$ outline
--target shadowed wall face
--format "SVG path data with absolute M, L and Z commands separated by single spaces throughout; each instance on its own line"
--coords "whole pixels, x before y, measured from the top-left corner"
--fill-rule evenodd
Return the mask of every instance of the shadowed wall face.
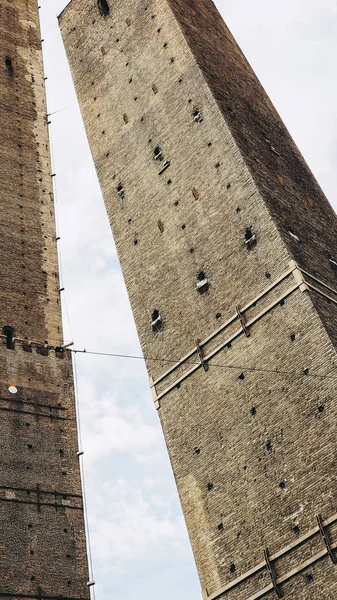
M 4 0 L 0 6 L 0 127 L 1 133 L 0 156 L 0 199 L 1 209 L 0 232 L 0 544 L 0 598 L 88 598 L 88 580 L 80 474 L 76 453 L 78 449 L 71 355 L 60 348 L 63 339 L 60 306 L 52 182 L 49 148 L 47 114 L 37 0 Z
M 241 600 L 275 596 L 274 583 L 281 576 L 284 595 L 301 600 L 332 598 L 337 594 L 337 576 L 317 524 L 316 515 L 321 512 L 329 539 L 336 543 L 335 425 L 334 380 L 311 376 L 320 373 L 335 374 L 337 277 L 332 258 L 337 219 L 255 76 L 211 2 L 204 0 L 195 3 L 169 0 L 108 2 L 109 12 L 94 1 L 73 0 L 60 17 L 60 24 L 86 129 L 145 356 L 183 360 L 178 364 L 148 360 L 147 364 L 158 409 L 205 597 Z M 272 555 L 273 580 L 266 566 L 267 547 Z M 246 572 L 261 564 L 249 577 Z M 289 551 L 273 556 L 290 545 Z

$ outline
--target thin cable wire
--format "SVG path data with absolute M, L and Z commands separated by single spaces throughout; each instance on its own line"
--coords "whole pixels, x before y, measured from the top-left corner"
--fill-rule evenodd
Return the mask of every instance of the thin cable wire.
M 87 544 L 89 563 L 89 575 L 90 581 L 94 581 L 94 576 L 92 552 L 90 536 L 89 522 L 88 513 L 86 491 L 84 461 L 83 454 L 80 457 L 80 463 L 82 487 L 85 526 L 87 534 Z M 83 451 L 82 440 L 81 421 L 79 403 L 79 395 L 78 376 L 76 360 L 76 356 L 74 352 L 72 356 L 74 378 L 75 394 L 75 401 L 77 420 L 79 451 Z M 90 588 L 93 598 L 95 600 L 95 585 Z
M 86 534 L 89 568 L 89 577 L 90 581 L 94 581 L 94 574 L 92 552 L 87 503 L 85 478 L 84 459 L 82 454 L 79 458 L 81 477 L 84 515 Z M 75 392 L 75 400 L 77 427 L 78 431 L 79 450 L 82 451 L 82 442 L 81 421 L 79 405 L 79 393 L 77 367 L 75 354 L 73 354 L 73 368 Z M 54 178 L 53 186 L 54 190 L 55 222 L 58 236 L 60 231 L 58 223 L 58 196 L 57 191 L 56 178 Z M 63 278 L 61 244 L 58 244 L 57 249 L 60 277 L 60 286 L 63 287 L 64 278 Z M 62 301 L 65 311 L 68 323 L 69 331 L 72 338 L 73 338 L 71 323 L 66 298 L 66 294 L 62 294 Z M 54 151 L 51 128 L 49 128 L 49 133 L 51 156 L 51 161 L 53 172 L 55 172 L 54 167 Z M 93 600 L 96 600 L 95 590 L 95 586 L 90 586 L 90 594 Z
M 60 231 L 58 215 L 59 204 L 58 203 L 58 196 L 57 183 L 56 178 L 52 178 L 54 179 L 53 183 L 54 201 L 55 214 L 56 236 L 57 238 L 60 237 L 57 243 L 57 251 L 59 271 L 59 275 L 60 287 L 63 288 L 64 286 L 64 281 L 62 265 L 62 253 L 61 246 L 60 242 L 61 238 L 59 235 Z M 55 173 L 55 157 L 53 141 L 52 132 L 52 128 L 50 125 L 49 130 L 50 151 L 52 172 Z M 61 301 L 64 307 L 68 325 L 70 334 L 73 339 L 73 336 L 70 318 L 66 298 L 66 296 L 63 292 L 61 299 Z
M 82 490 L 84 514 L 89 565 L 89 579 L 94 582 L 94 576 L 92 554 L 87 505 L 86 497 L 84 468 L 83 459 L 83 454 L 79 458 L 82 486 Z M 79 398 L 78 379 L 75 353 L 72 358 L 74 378 L 75 396 L 75 406 L 77 418 L 78 439 L 80 447 L 79 450 L 82 451 L 82 442 L 81 423 L 79 407 Z M 58 199 L 56 179 L 54 176 L 53 181 L 54 204 L 55 210 L 55 219 L 56 237 L 58 237 L 60 232 L 58 216 Z M 55 173 L 55 158 L 52 134 L 52 128 L 48 127 L 51 165 L 52 173 Z M 63 288 L 63 283 L 62 258 L 60 245 L 58 243 L 57 248 L 57 252 L 60 282 L 60 287 Z M 68 323 L 70 335 L 73 336 L 67 303 L 65 294 L 62 295 L 62 300 Z M 96 600 L 95 590 L 95 586 L 90 586 L 90 597 Z M 47 86 L 45 86 L 46 100 L 47 112 L 48 110 L 48 101 Z M 54 113 L 61 112 L 62 109 Z
M 64 107 L 51 113 L 47 113 L 48 118 L 49 117 L 59 113 L 60 112 L 61 112 L 67 109 L 67 107 Z
M 94 574 L 91 541 L 86 494 L 84 459 L 82 454 L 79 458 L 81 477 L 84 514 L 88 555 L 89 571 L 89 577 L 90 581 L 94 581 Z M 73 354 L 73 367 L 75 391 L 75 400 L 77 423 L 79 446 L 79 450 L 82 451 L 82 441 L 81 422 L 79 404 L 79 394 L 77 368 L 75 354 Z M 57 238 L 60 232 L 58 216 L 58 197 L 56 179 L 55 177 L 53 183 L 54 197 L 55 219 Z M 62 265 L 62 258 L 61 245 L 58 242 L 57 249 L 60 279 L 60 287 L 62 288 L 64 284 Z M 69 313 L 66 298 L 66 294 L 62 294 L 62 303 L 64 307 L 70 334 L 73 340 L 73 335 Z M 49 132 L 50 148 L 52 171 L 55 172 L 54 151 L 52 132 L 52 128 L 49 126 Z M 90 586 L 90 594 L 93 600 L 96 600 L 95 586 Z
M 337 380 L 337 376 L 326 374 L 312 373 L 308 373 L 296 371 L 290 371 L 260 367 L 253 367 L 238 365 L 234 365 L 220 364 L 206 361 L 208 366 L 217 368 L 264 373 L 302 377 L 312 377 L 322 379 L 326 379 Z M 181 359 L 168 358 L 162 357 L 147 357 L 135 355 L 128 355 L 124 354 L 99 352 L 75 349 L 70 349 L 71 352 L 77 354 L 79 353 L 84 354 L 100 356 L 126 359 L 147 361 L 152 362 L 162 362 L 172 364 L 176 364 L 178 367 L 184 364 L 191 365 L 201 365 L 200 361 L 191 361 L 187 360 L 181 362 Z

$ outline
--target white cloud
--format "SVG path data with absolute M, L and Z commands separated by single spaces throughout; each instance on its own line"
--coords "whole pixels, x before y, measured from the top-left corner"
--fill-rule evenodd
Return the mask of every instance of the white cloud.
M 151 552 L 163 554 L 170 548 L 178 552 L 186 541 L 186 535 L 181 516 L 174 517 L 169 503 L 159 496 L 145 498 L 142 490 L 126 481 L 122 480 L 112 484 L 103 485 L 92 522 L 94 533 L 92 541 L 98 553 L 97 558 L 101 561 L 100 569 L 104 571 L 115 571 L 123 560 L 130 561 L 140 557 L 144 557 L 151 547 Z
M 100 393 L 100 385 L 95 386 L 90 379 L 84 378 L 80 381 L 81 417 L 83 423 L 82 432 L 86 453 L 86 459 L 89 463 L 96 462 L 113 452 L 132 453 L 133 457 L 140 451 L 150 450 L 158 445 L 161 435 L 159 427 L 146 422 L 138 406 L 133 403 L 127 406 L 118 403 L 119 392 Z

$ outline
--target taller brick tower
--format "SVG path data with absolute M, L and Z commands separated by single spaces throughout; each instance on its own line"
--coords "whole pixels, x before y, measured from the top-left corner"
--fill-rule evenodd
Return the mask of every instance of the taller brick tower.
M 0 231 L 0 536 L 0 598 L 43 599 L 66 598 L 76 600 L 85 600 L 89 597 L 82 496 L 77 452 L 78 450 L 71 356 L 62 346 L 62 332 L 51 169 L 49 150 L 47 116 L 37 0 L 3 0 L 0 4 L 0 132 L 0 196 L 1 208 Z
M 172 363 L 147 360 L 156 409 L 163 428 L 200 577 L 205 599 L 248 600 L 283 596 L 295 600 L 337 600 L 337 574 L 335 550 L 337 544 L 336 449 L 337 238 L 337 218 L 259 82 L 210 0 L 72 0 L 59 19 L 83 116 L 145 356 L 168 358 Z

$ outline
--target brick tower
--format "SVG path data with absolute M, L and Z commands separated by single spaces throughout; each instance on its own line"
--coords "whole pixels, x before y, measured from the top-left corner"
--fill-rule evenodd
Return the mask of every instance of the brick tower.
M 334 550 L 337 546 L 336 449 L 335 443 L 337 408 L 335 399 L 337 324 L 337 218 L 260 83 L 210 0 L 73 0 L 60 16 L 60 24 L 83 116 L 145 356 L 170 358 L 174 363 L 147 361 L 153 393 L 171 460 L 205 599 L 247 600 L 282 597 L 299 600 L 337 599 L 337 572 Z
M 57 256 L 47 118 L 37 0 L 2 0 L 0 7 L 0 91 L 1 97 L 0 120 L 1 139 L 0 150 L 0 196 L 1 200 L 0 245 L 0 373 L 0 598 L 63 598 L 86 600 L 89 595 L 81 485 L 77 453 L 78 449 L 71 357 L 62 347 L 62 337 Z

